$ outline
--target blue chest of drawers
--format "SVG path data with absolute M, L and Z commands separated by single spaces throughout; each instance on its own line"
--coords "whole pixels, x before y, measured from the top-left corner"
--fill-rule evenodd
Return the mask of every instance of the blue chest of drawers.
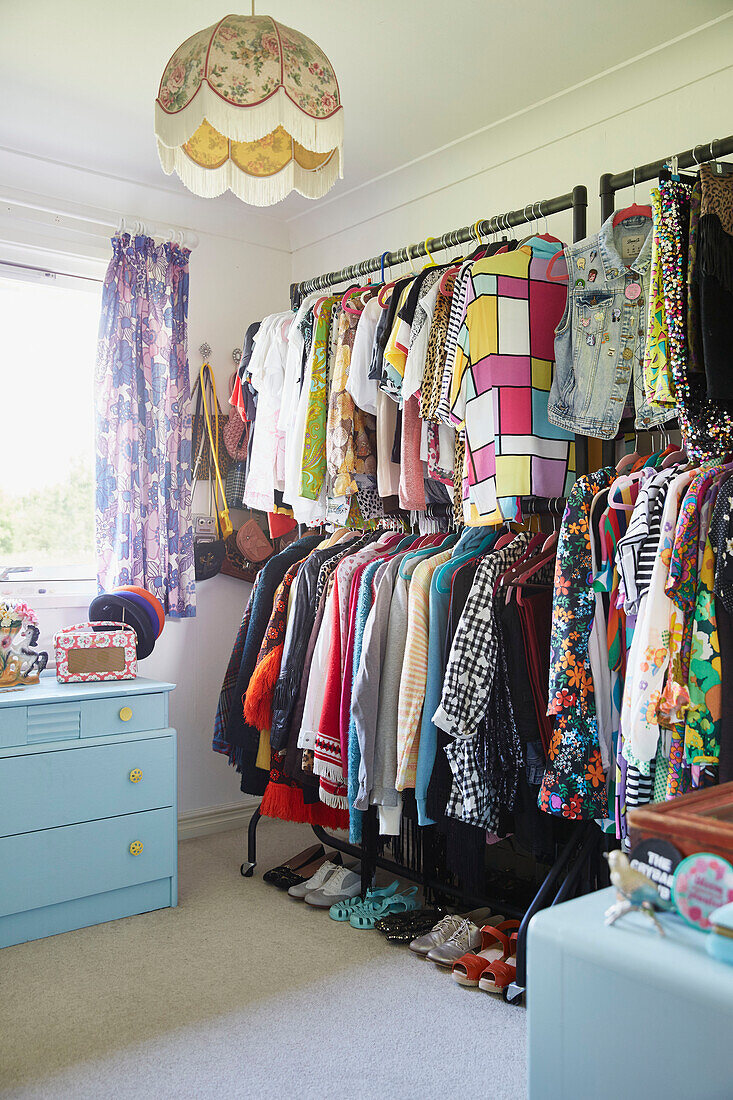
M 40 685 L 0 695 L 0 948 L 120 917 L 177 905 L 176 733 L 168 727 L 168 695 L 175 685 L 146 679 L 75 685 L 57 684 L 54 675 L 42 676 Z

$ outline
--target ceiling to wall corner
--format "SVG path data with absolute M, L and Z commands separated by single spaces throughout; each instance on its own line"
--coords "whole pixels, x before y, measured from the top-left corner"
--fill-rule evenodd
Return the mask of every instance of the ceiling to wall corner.
M 522 0 L 290 0 L 257 0 L 257 11 L 303 31 L 321 45 L 337 69 L 345 111 L 345 176 L 324 201 L 343 195 L 463 137 L 630 60 L 731 11 L 731 4 L 720 0 L 616 0 L 612 6 L 581 0 Z M 153 134 L 153 103 L 162 69 L 174 48 L 193 32 L 221 18 L 226 10 L 214 0 L 110 0 L 31 0 L 24 4 L 2 4 L 0 36 L 0 84 L 4 109 L 0 114 L 0 147 L 180 194 L 185 191 L 176 177 L 165 177 L 159 164 Z M 305 215 L 314 205 L 294 194 L 285 201 L 256 215 L 282 222 Z M 203 203 L 217 203 L 235 217 L 256 216 L 230 194 Z M 249 0 L 239 10 L 249 11 Z

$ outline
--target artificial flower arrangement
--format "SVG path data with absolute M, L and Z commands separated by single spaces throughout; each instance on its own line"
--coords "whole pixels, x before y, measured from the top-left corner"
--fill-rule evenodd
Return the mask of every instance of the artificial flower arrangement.
M 23 601 L 0 601 L 0 690 L 4 690 L 38 683 L 40 675 L 46 667 L 48 660 L 48 653 L 35 649 L 40 633 L 37 618 L 33 610 Z

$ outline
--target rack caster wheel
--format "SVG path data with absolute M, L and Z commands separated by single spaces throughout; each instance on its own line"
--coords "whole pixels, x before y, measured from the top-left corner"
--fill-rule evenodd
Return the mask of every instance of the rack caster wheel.
M 253 863 L 246 862 L 241 864 L 240 871 L 241 875 L 248 878 L 253 876 L 254 869 L 257 864 Z
M 502 990 L 502 998 L 505 1003 L 512 1005 L 521 1005 L 525 993 L 525 989 L 515 983 L 511 983 Z

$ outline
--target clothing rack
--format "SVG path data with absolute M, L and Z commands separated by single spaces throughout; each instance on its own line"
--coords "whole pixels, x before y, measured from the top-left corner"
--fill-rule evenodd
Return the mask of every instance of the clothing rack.
M 290 285 L 291 306 L 295 311 L 306 295 L 360 277 L 425 256 L 431 260 L 433 253 L 467 243 L 476 242 L 478 238 L 496 233 L 568 210 L 572 210 L 573 232 L 573 243 L 586 237 L 588 194 L 585 185 L 578 185 L 563 195 L 526 204 L 523 208 L 478 221 L 473 225 L 450 231 L 437 238 L 428 238 L 424 241 L 402 247 L 394 252 L 387 252 L 335 271 Z M 588 442 L 586 437 L 576 434 L 575 453 L 577 474 L 588 472 Z
M 578 185 L 572 191 L 560 196 L 527 204 L 524 208 L 478 221 L 473 225 L 450 231 L 437 238 L 428 238 L 424 241 L 406 246 L 317 277 L 291 284 L 290 291 L 291 302 L 294 308 L 308 294 L 347 281 L 425 256 L 431 259 L 432 253 L 474 241 L 479 237 L 492 234 L 567 210 L 573 210 L 573 240 L 580 240 L 586 235 L 587 189 L 584 185 Z
M 517 980 L 504 996 L 510 1003 L 519 1003 L 526 990 L 526 938 L 529 918 L 540 909 L 575 895 L 585 875 L 587 890 L 599 883 L 604 884 L 604 865 L 599 867 L 597 859 L 600 833 L 591 823 L 576 831 L 562 848 L 525 914 L 503 898 L 477 897 L 453 885 L 434 879 L 376 851 L 376 820 L 373 806 L 365 817 L 363 842 L 359 847 L 332 836 L 319 826 L 311 826 L 316 837 L 324 844 L 362 861 L 364 890 L 370 883 L 365 880 L 377 867 L 416 883 L 425 889 L 454 898 L 456 903 L 471 907 L 487 903 L 510 917 L 523 917 L 518 937 L 517 958 Z M 423 242 L 406 246 L 317 277 L 291 284 L 290 291 L 291 305 L 295 310 L 306 295 L 424 256 L 431 258 L 434 253 L 561 212 L 572 210 L 574 243 L 584 238 L 587 231 L 587 187 L 579 185 L 563 195 L 527 204 L 524 208 L 501 214 Z M 563 516 L 565 498 L 542 498 L 522 497 L 523 514 Z M 249 825 L 247 861 L 240 868 L 243 877 L 252 877 L 256 863 L 256 830 L 261 815 L 259 808 L 254 811 Z M 576 473 L 588 472 L 588 438 L 575 435 Z
M 613 214 L 615 207 L 615 196 L 617 192 L 658 178 L 662 170 L 669 167 L 673 162 L 679 170 L 694 168 L 707 161 L 714 161 L 721 157 L 733 154 L 733 135 L 695 146 L 681 153 L 658 160 L 618 173 L 605 173 L 600 176 L 599 187 L 602 225 Z M 615 440 L 604 440 L 602 445 L 603 465 L 612 465 L 615 461 Z M 627 420 L 620 423 L 620 434 L 629 431 L 634 431 L 634 423 Z

